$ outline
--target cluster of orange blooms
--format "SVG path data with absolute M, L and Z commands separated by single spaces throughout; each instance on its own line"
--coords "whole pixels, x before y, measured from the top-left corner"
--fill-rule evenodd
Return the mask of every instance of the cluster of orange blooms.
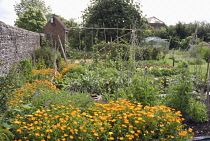
M 24 140 L 28 141 L 32 140 L 43 141 L 58 140 L 56 141 L 75 140 L 89 140 L 93 141 L 98 140 L 152 140 L 150 139 L 159 140 L 170 140 L 174 139 L 179 140 L 185 140 L 189 139 L 192 135 L 192 129 L 184 130 L 181 121 L 184 120 L 180 118 L 181 114 L 173 109 L 165 106 L 143 107 L 140 103 L 136 102 L 133 103 L 125 99 L 121 99 L 118 101 L 113 101 L 107 104 L 103 104 L 95 103 L 95 107 L 90 108 L 86 111 L 82 112 L 79 108 L 74 108 L 70 103 L 68 106 L 60 105 L 52 105 L 47 109 L 40 109 L 36 110 L 33 114 L 25 116 L 25 117 L 18 115 L 16 119 L 14 119 L 13 124 L 17 127 L 15 131 L 18 136 L 16 136 L 16 140 Z
M 56 86 L 54 85 L 50 82 L 46 80 L 42 81 L 43 80 L 34 80 L 34 82 L 32 83 L 28 83 L 30 82 L 25 83 L 23 87 L 19 88 L 15 91 L 12 93 L 12 97 L 10 99 L 7 103 L 9 106 L 9 108 L 13 108 L 17 109 L 22 104 L 26 104 L 24 103 L 30 102 L 30 101 L 34 94 L 35 90 L 39 89 L 40 90 L 49 90 L 49 89 L 53 90 L 57 90 Z
M 56 80 L 57 79 L 61 79 L 62 78 L 62 74 L 60 74 L 57 70 L 55 73 L 54 69 L 48 68 L 49 69 L 45 69 L 33 70 L 33 76 L 36 76 L 34 77 L 39 76 L 41 78 L 48 79 L 46 80 L 50 79 L 55 75 Z
M 78 64 L 69 64 L 66 62 L 62 61 L 60 64 L 62 65 L 60 65 L 62 69 L 61 72 L 61 74 L 65 75 L 72 67 L 78 67 Z

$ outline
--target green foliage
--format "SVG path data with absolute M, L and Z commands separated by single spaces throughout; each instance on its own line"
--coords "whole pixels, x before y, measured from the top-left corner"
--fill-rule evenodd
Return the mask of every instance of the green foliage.
M 93 94 L 101 95 L 102 94 L 112 94 L 116 91 L 117 87 L 123 83 L 123 82 L 118 81 L 120 80 L 119 75 L 119 71 L 109 68 L 111 69 L 106 69 L 91 71 L 84 70 L 84 68 L 78 67 L 75 69 L 70 69 L 66 75 L 66 80 L 65 84 L 67 84 L 64 89 L 68 89 L 70 91 L 87 92 Z M 82 74 L 81 72 L 82 70 Z
M 93 46 L 94 55 L 98 55 L 98 59 L 106 59 L 107 57 L 112 60 L 120 60 L 125 61 L 129 60 L 129 59 L 131 55 L 130 48 L 133 46 L 129 45 L 120 43 L 113 43 L 115 42 L 109 43 L 102 42 Z M 165 55 L 164 52 L 164 48 L 160 47 L 149 47 L 145 48 L 141 47 L 135 47 L 135 59 L 136 61 L 141 60 L 158 60 L 163 59 Z M 93 56 L 96 57 L 97 59 L 97 56 Z
M 0 66 L 3 65 L 3 61 L 1 59 L 0 62 Z
M 0 21 L 0 24 L 6 24 L 2 21 Z
M 197 37 L 202 41 L 209 42 L 210 40 L 209 36 L 210 30 L 210 28 L 209 23 L 201 22 L 196 22 L 187 24 L 185 23 L 178 22 L 176 25 L 172 26 L 168 26 L 165 28 L 160 29 L 162 30 L 152 30 L 149 35 L 151 35 L 163 38 L 164 39 L 171 39 L 170 46 L 171 50 L 173 48 L 177 48 L 182 47 L 180 48 L 185 49 L 189 46 L 188 42 L 189 44 L 190 37 L 188 36 L 192 36 L 195 32 L 197 27 Z M 146 33 L 148 33 L 147 31 Z
M 32 65 L 35 65 L 39 70 L 39 68 L 43 68 L 43 66 L 47 67 L 48 68 L 53 68 L 54 62 L 54 50 L 52 48 L 48 47 L 38 47 L 40 48 L 36 49 L 32 55 L 32 60 L 34 64 Z M 61 55 L 57 50 L 56 54 L 57 52 L 57 58 L 56 63 L 62 61 L 62 59 Z
M 159 60 L 164 58 L 165 54 L 163 54 L 163 48 L 159 47 L 151 47 L 141 48 L 141 47 L 137 49 L 136 54 L 136 60 Z
M 15 25 L 20 28 L 26 29 L 31 31 L 41 33 L 45 24 L 46 24 L 46 20 L 44 15 L 43 15 L 42 11 L 33 7 L 28 7 L 28 8 L 25 12 L 18 15 L 18 19 L 15 21 Z
M 23 73 L 23 74 L 26 78 L 28 80 L 32 80 L 30 78 L 32 71 L 32 67 L 33 67 L 31 62 L 32 61 L 28 59 L 26 60 L 21 60 L 19 63 L 18 68 L 21 73 Z
M 192 84 L 189 78 L 189 76 L 186 76 L 186 73 L 185 76 L 183 75 L 180 77 L 178 77 L 174 85 L 171 85 L 170 95 L 168 96 L 167 105 L 168 106 L 173 108 L 182 112 L 182 114 L 186 115 L 189 107 L 190 103 L 191 96 L 190 93 L 192 90 Z
M 134 25 L 137 29 L 141 29 L 145 23 L 145 20 L 141 14 L 140 8 L 140 4 L 134 4 L 133 1 L 117 0 L 93 0 L 92 2 L 91 0 L 91 5 L 86 9 L 83 16 L 84 20 L 84 25 L 87 27 L 94 27 L 115 28 L 129 28 Z M 129 32 L 130 31 L 116 30 L 88 30 L 84 30 L 85 38 L 85 44 L 86 44 L 88 48 L 86 49 L 90 49 L 90 46 L 93 46 L 96 42 L 95 38 L 100 41 L 111 42 L 118 38 L 119 37 Z M 129 41 L 131 37 L 127 37 L 126 36 L 125 41 Z M 141 36 L 141 34 L 138 35 Z
M 116 94 L 119 98 L 120 97 L 126 98 L 132 101 L 137 101 L 141 103 L 141 104 L 145 106 L 146 105 L 150 105 L 152 106 L 157 104 L 157 96 L 158 92 L 155 85 L 151 83 L 151 79 L 149 79 L 145 77 L 139 77 L 135 76 L 131 81 L 132 81 L 129 85 L 129 86 L 125 88 L 121 88 Z
M 155 76 L 156 77 L 169 76 L 178 74 L 181 72 L 176 68 L 172 68 L 158 67 L 153 67 L 149 69 L 149 73 Z
M 207 62 L 209 62 L 210 54 L 210 48 L 208 47 L 202 47 L 200 53 L 201 51 L 201 55 L 203 59 Z
M 116 60 L 118 56 L 119 54 L 120 56 L 122 61 L 123 60 L 128 60 L 129 56 L 129 49 L 131 46 L 126 44 L 118 43 L 113 43 L 115 42 L 110 43 L 106 43 L 102 41 L 102 42 L 93 46 L 93 50 L 94 52 L 98 52 L 99 54 L 99 58 L 101 59 L 105 59 L 107 57 L 112 60 Z
M 189 106 L 188 112 L 189 116 L 193 121 L 198 122 L 203 122 L 208 121 L 208 117 L 207 112 L 208 110 L 206 105 L 203 105 L 205 104 L 199 101 L 197 101 L 193 99 L 191 99 L 190 108 Z
M 18 67 L 11 67 L 9 72 L 4 75 L 6 76 L 1 76 L 0 79 L 0 113 L 4 113 L 7 110 L 8 106 L 7 102 L 9 97 L 11 96 L 12 92 L 16 89 L 20 87 L 24 84 L 24 81 L 26 81 L 26 77 L 20 72 Z
M 177 67 L 181 69 L 182 68 L 187 68 L 188 66 L 188 62 L 186 61 L 180 61 L 177 65 Z
M 192 39 L 192 36 L 189 36 L 181 40 L 180 45 L 180 47 L 184 50 L 189 48 L 189 44 Z
M 49 13 L 50 11 L 51 13 L 51 9 L 48 5 L 47 7 L 44 0 L 21 0 L 20 3 L 16 3 L 14 6 L 15 11 L 17 16 L 21 15 L 23 13 L 29 9 L 29 7 L 32 7 L 38 9 L 44 13 L 45 15 Z
M 170 88 L 169 93 L 170 93 L 166 98 L 166 105 L 175 109 L 181 111 L 184 117 L 188 117 L 194 121 L 203 122 L 208 120 L 207 111 L 207 110 L 206 106 L 202 103 L 192 98 L 192 91 L 193 85 L 192 80 L 190 77 L 189 72 L 185 72 L 178 77 L 174 77 L 174 81 L 172 83 L 174 84 L 170 84 Z
M 0 117 L 0 141 L 9 141 L 13 140 L 14 136 L 9 130 L 5 129 L 4 128 L 2 124 L 2 117 Z

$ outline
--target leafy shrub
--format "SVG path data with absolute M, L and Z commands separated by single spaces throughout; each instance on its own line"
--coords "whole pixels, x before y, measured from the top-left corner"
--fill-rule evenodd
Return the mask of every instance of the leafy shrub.
M 137 101 L 141 103 L 145 106 L 146 105 L 155 105 L 156 103 L 158 91 L 156 91 L 155 86 L 156 88 L 155 84 L 152 84 L 150 80 L 152 80 L 144 77 L 135 76 L 134 79 L 130 80 L 132 81 L 129 86 L 125 87 L 126 88 L 122 88 L 114 95 L 118 95 L 118 97 L 120 97 L 128 99 L 132 101 Z
M 188 65 L 187 61 L 182 61 L 178 63 L 177 68 L 187 68 L 188 66 Z
M 11 141 L 14 137 L 14 136 L 9 130 L 5 129 L 4 128 L 2 124 L 2 119 L 0 116 L 0 141 Z
M 98 51 L 100 53 L 100 57 L 101 59 L 105 59 L 107 54 L 110 53 L 110 59 L 115 60 L 118 54 L 119 56 L 119 53 L 123 53 L 121 55 L 121 59 L 124 60 L 128 60 L 129 56 L 129 50 L 130 46 L 125 44 L 117 43 L 113 43 L 115 42 L 109 43 L 102 42 L 98 44 L 93 46 L 93 50 L 94 52 Z
M 190 59 L 189 64 L 190 65 L 201 65 L 205 63 L 205 60 L 200 58 L 196 58 L 194 59 Z
M 210 57 L 210 47 L 202 47 L 201 52 L 200 50 L 202 58 L 203 58 L 207 63 Z
M 207 112 L 206 106 L 192 98 L 192 90 L 193 86 L 191 76 L 186 72 L 182 74 L 173 78 L 174 79 L 169 86 L 169 93 L 166 98 L 166 105 L 182 112 L 182 113 L 185 117 L 189 117 L 191 119 L 195 121 L 208 121 Z
M 101 42 L 93 47 L 93 49 L 95 52 L 99 52 L 99 58 L 101 59 L 105 59 L 109 52 L 110 54 L 110 59 L 115 60 L 116 60 L 116 56 L 117 58 L 120 54 L 120 58 L 125 61 L 129 60 L 130 56 L 131 56 L 131 52 L 130 51 L 132 47 L 133 46 L 125 44 L 117 43 L 113 43 L 115 42 L 109 43 Z M 146 48 L 140 47 L 135 47 L 135 60 L 159 60 L 163 58 L 164 57 L 163 48 L 159 47 L 150 47 Z
M 167 76 L 176 75 L 180 73 L 180 69 L 178 68 L 173 67 L 173 66 L 166 65 L 162 64 L 164 65 L 143 65 L 138 67 L 140 68 L 137 68 L 137 71 L 147 71 L 147 74 L 150 74 L 156 76 L 154 77 L 158 77 Z
M 54 62 L 54 52 L 53 48 L 47 47 L 38 47 L 40 48 L 36 49 L 32 55 L 32 59 L 34 64 L 32 65 L 36 65 L 38 69 L 43 68 L 42 66 L 45 66 L 47 68 L 53 68 Z M 57 60 L 55 61 L 59 62 L 63 60 L 60 53 L 57 50 L 56 54 L 57 52 Z
M 135 60 L 159 60 L 163 58 L 164 58 L 163 49 L 164 48 L 158 47 L 153 47 L 141 48 L 141 47 L 135 52 L 137 53 L 135 58 L 137 59 Z M 141 53 L 138 53 L 139 52 Z
M 194 100 L 195 99 L 192 99 L 190 105 L 190 106 L 187 113 L 189 114 L 189 116 L 193 121 L 198 122 L 203 122 L 208 121 L 207 108 L 207 106 L 202 103 L 202 102 Z

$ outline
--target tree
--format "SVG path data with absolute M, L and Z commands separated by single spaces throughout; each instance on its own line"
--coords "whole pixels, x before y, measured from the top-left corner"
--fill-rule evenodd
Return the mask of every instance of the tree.
M 32 31 L 41 33 L 43 28 L 46 23 L 46 19 L 41 10 L 31 7 L 29 7 L 23 14 L 19 14 L 18 17 L 19 18 L 15 21 L 15 25 L 20 28 L 26 29 Z
M 132 28 L 134 24 L 137 29 L 141 28 L 144 25 L 145 21 L 144 17 L 142 16 L 139 4 L 134 4 L 132 0 L 92 0 L 92 2 L 90 6 L 85 10 L 83 16 L 84 21 L 84 26 L 89 27 L 95 27 L 116 28 Z M 92 31 L 88 30 L 90 31 L 84 31 L 89 34 L 89 38 L 91 37 L 96 38 L 99 40 L 106 40 L 106 42 L 115 40 L 118 36 L 125 34 L 130 31 L 123 31 L 111 30 L 101 31 L 103 30 L 97 31 Z M 85 39 L 89 41 L 91 40 L 89 39 Z
M 14 6 L 17 17 L 18 16 L 26 11 L 30 6 L 40 10 L 44 13 L 45 16 L 49 13 L 51 12 L 51 8 L 49 6 L 47 7 L 44 0 L 21 0 L 21 1 L 20 3 L 16 3 Z
M 0 21 L 0 24 L 6 24 L 4 22 Z

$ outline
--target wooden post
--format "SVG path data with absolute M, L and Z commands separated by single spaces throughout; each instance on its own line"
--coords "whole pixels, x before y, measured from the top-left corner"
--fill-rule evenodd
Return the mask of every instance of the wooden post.
M 208 80 L 207 81 L 207 93 L 206 91 L 207 97 L 207 105 L 209 108 L 210 101 L 209 103 L 210 97 L 209 98 L 210 84 L 210 70 L 209 72 L 210 67 L 209 69 L 210 65 L 209 67 L 210 57 L 208 60 L 207 72 L 206 76 Z
M 50 82 L 52 83 L 53 80 L 56 76 L 57 70 L 57 66 L 56 62 L 57 58 L 57 49 L 56 44 L 55 42 L 55 46 L 53 50 L 54 52 L 54 62 L 53 60 L 54 65 L 53 63 L 54 69 L 54 75 L 52 77 Z
M 58 37 L 61 49 L 65 62 L 67 62 L 66 54 L 65 53 L 60 39 L 60 38 L 59 34 Z

